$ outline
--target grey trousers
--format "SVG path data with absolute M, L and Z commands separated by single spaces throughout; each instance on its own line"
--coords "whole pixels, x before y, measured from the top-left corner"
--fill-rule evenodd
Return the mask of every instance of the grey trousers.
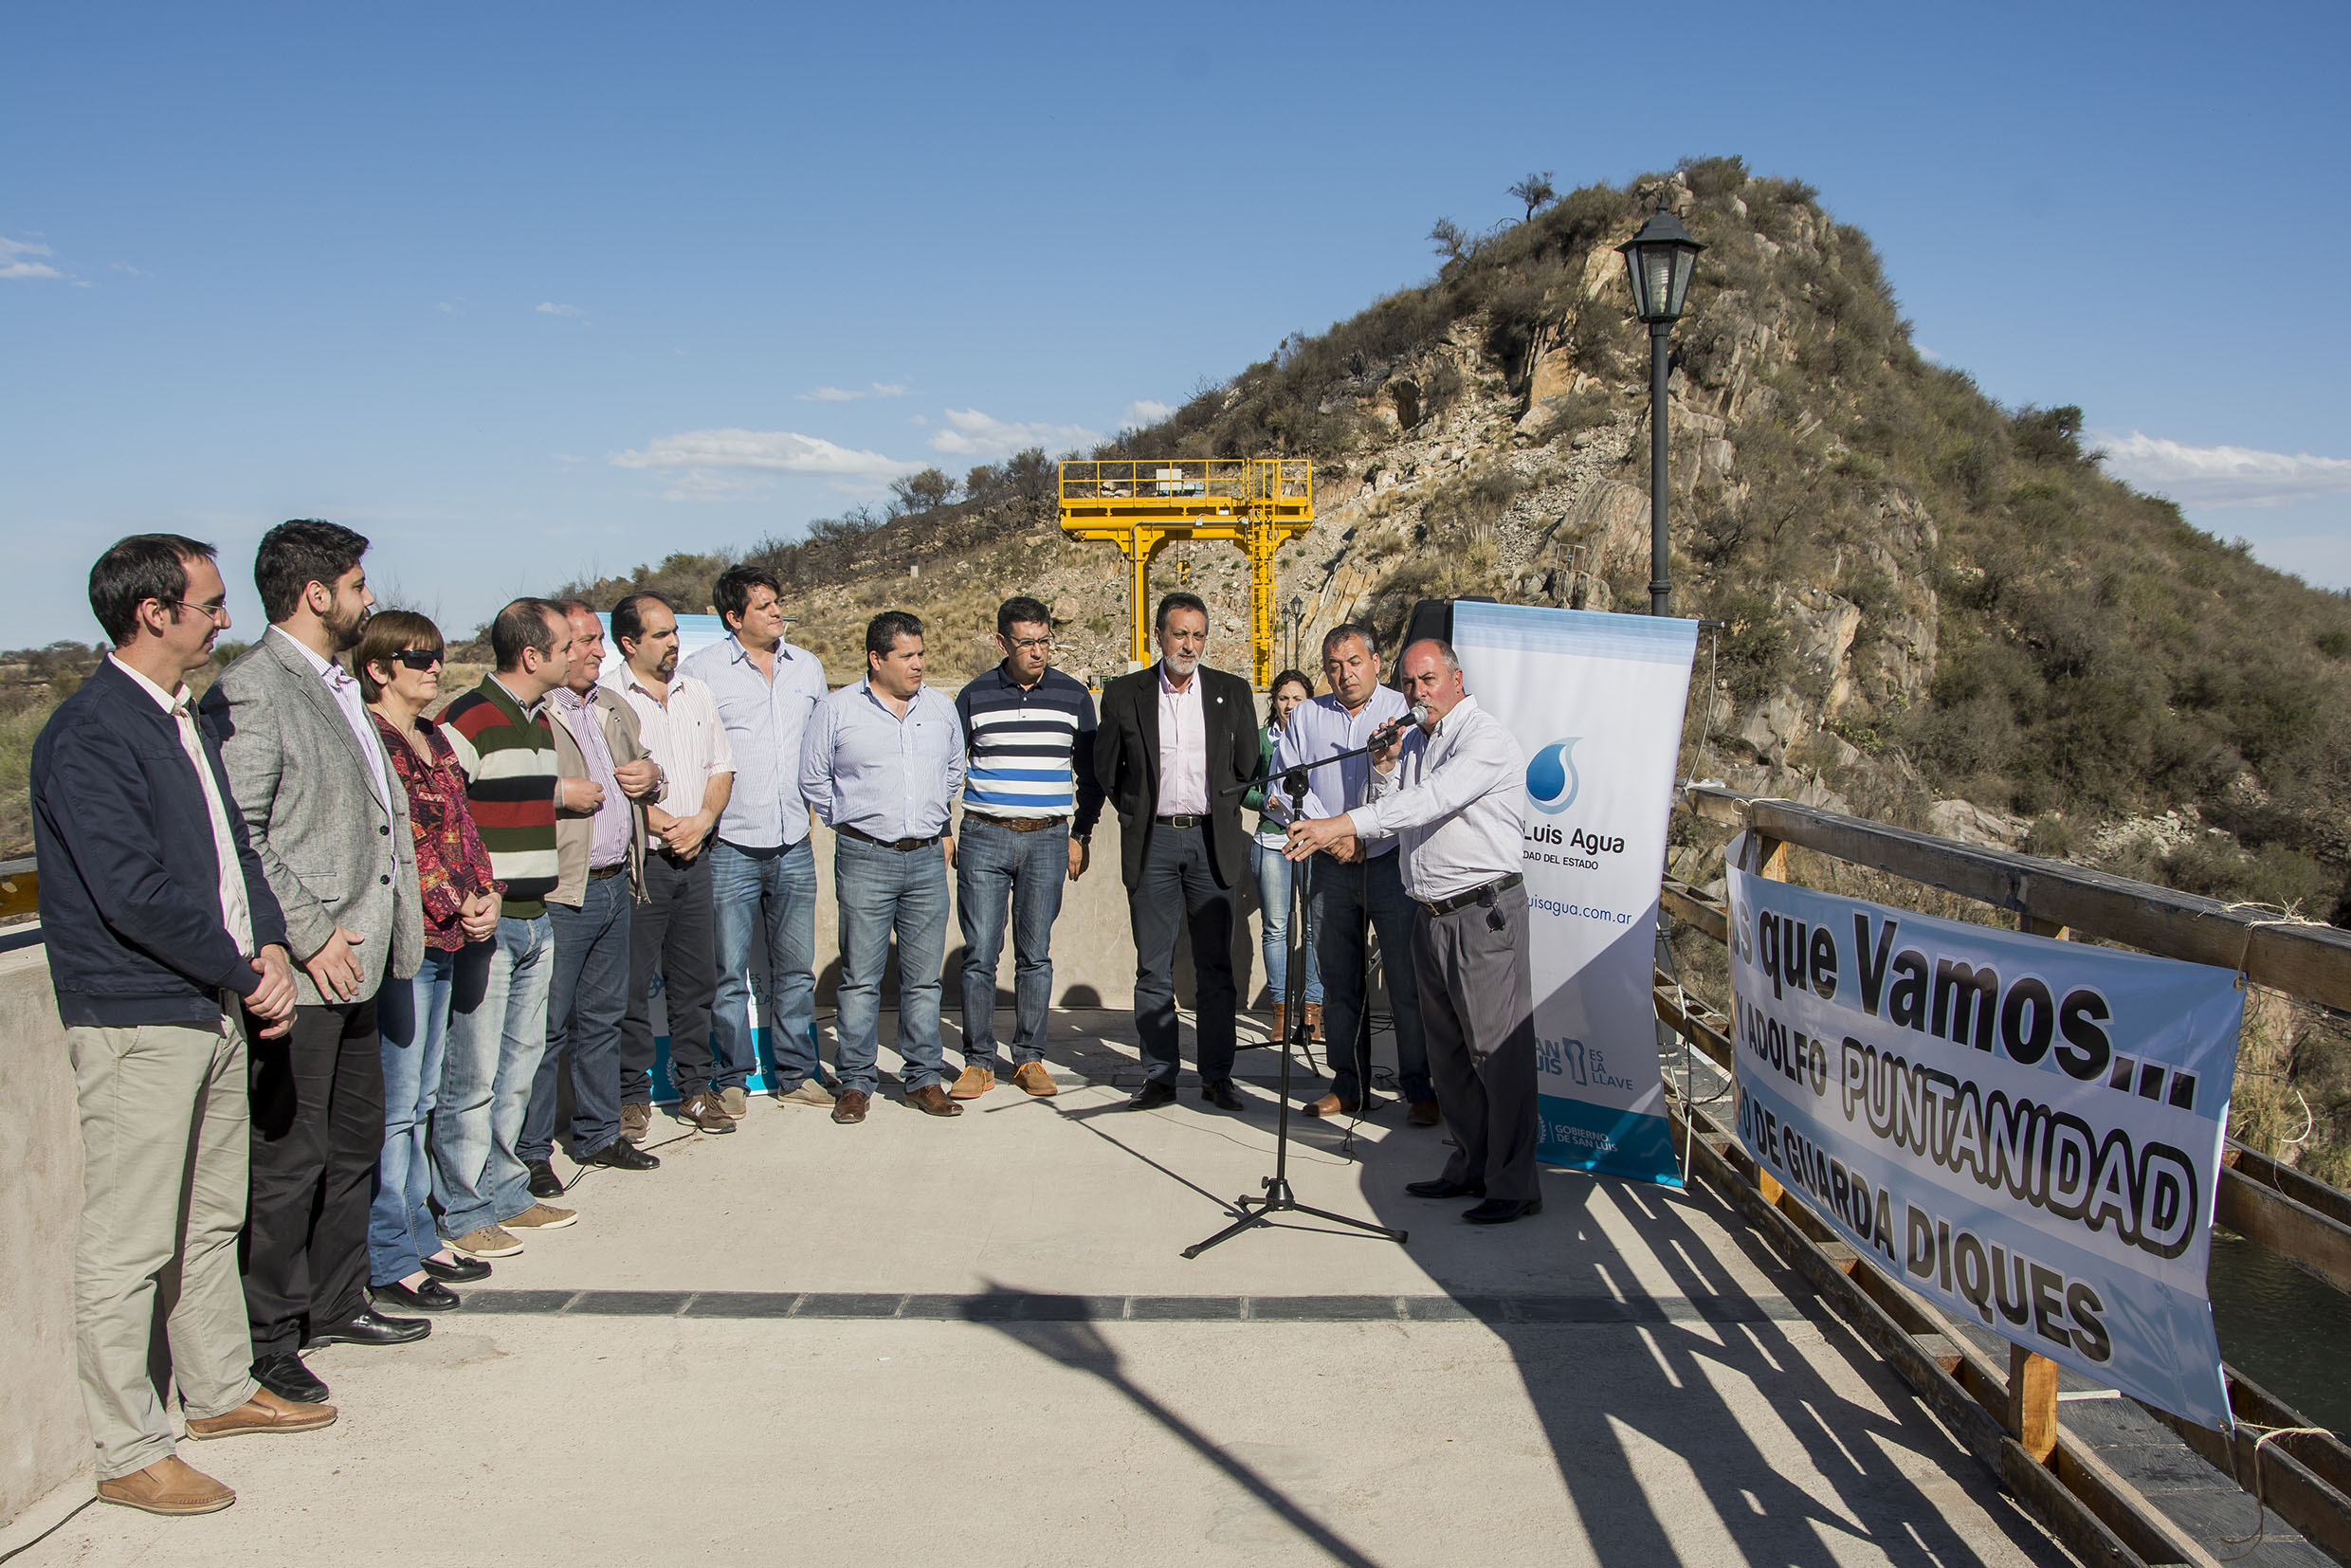
M 151 1367 L 151 1333 L 160 1308 L 169 1340 L 169 1365 L 189 1418 L 208 1418 L 237 1408 L 253 1395 L 252 1357 L 236 1249 L 247 1205 L 249 1121 L 246 1042 L 240 1018 L 232 1012 L 226 1030 L 181 1026 L 67 1029 L 84 1150 L 84 1195 L 77 1244 L 75 1291 L 79 1376 L 101 1481 L 138 1471 L 174 1452 L 173 1435 Z
M 1539 1125 L 1525 891 L 1522 885 L 1500 893 L 1490 913 L 1501 916 L 1502 930 L 1493 930 L 1487 908 L 1474 904 L 1438 917 L 1420 906 L 1414 920 L 1412 952 L 1431 1071 L 1443 1117 L 1455 1146 L 1442 1176 L 1451 1182 L 1483 1184 L 1488 1198 L 1524 1201 L 1539 1196 L 1536 1163 Z

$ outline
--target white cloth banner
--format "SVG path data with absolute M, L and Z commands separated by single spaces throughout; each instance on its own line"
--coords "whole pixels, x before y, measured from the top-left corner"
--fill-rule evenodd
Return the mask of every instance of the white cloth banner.
M 1454 607 L 1453 639 L 1471 694 L 1513 730 L 1528 757 L 1522 868 L 1527 884 L 1540 1124 L 1540 1158 L 1548 1163 L 1680 1185 L 1658 1063 L 1653 982 L 1655 917 L 1697 621 L 1463 601 Z
M 2207 1288 L 2210 1233 L 2244 998 L 2229 970 L 1964 924 L 1825 894 L 1740 871 L 1745 836 L 1733 842 L 1728 878 L 1740 1139 L 1760 1168 L 1798 1194 L 1877 1267 L 1950 1312 L 2123 1392 L 2210 1428 L 2231 1427 Z

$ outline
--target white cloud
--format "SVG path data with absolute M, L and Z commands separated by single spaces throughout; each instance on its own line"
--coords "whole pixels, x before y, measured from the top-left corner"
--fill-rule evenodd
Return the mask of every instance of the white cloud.
M 549 301 L 543 301 L 535 307 L 537 312 L 553 316 L 568 318 L 582 318 L 585 313 L 581 308 L 571 304 Z
M 934 450 L 960 457 L 1001 458 L 1033 446 L 1056 452 L 1089 447 L 1104 439 L 1101 433 L 1081 426 L 1001 421 L 975 410 L 943 410 L 947 428 L 933 433 L 928 442 Z
M 110 264 L 110 270 L 135 277 L 146 277 L 152 275 L 136 266 L 129 264 L 118 262 Z
M 724 428 L 690 431 L 656 439 L 642 449 L 612 454 L 608 461 L 618 467 L 663 472 L 673 478 L 669 499 L 715 499 L 758 487 L 768 476 L 781 473 L 829 477 L 843 489 L 872 485 L 921 467 L 922 464 L 895 460 L 878 452 L 847 448 L 831 442 L 793 432 Z
M 65 276 L 56 268 L 33 258 L 53 256 L 50 246 L 30 242 L 18 241 L 0 236 L 0 280 L 27 280 L 58 279 Z
M 904 396 L 909 389 L 903 384 L 874 382 L 866 390 L 853 390 L 822 386 L 798 395 L 799 400 L 832 402 L 855 401 L 869 398 L 887 398 Z
M 2126 436 L 2091 432 L 2091 443 L 2106 451 L 2106 470 L 2137 487 L 2161 494 L 2188 507 L 2230 508 L 2287 505 L 2351 492 L 2351 460 L 2269 451 L 2233 446 L 2192 446 L 2134 431 Z
M 1139 428 L 1157 424 L 1172 415 L 1176 410 L 1171 406 L 1151 399 L 1138 399 L 1129 405 L 1121 417 L 1121 424 L 1127 428 Z

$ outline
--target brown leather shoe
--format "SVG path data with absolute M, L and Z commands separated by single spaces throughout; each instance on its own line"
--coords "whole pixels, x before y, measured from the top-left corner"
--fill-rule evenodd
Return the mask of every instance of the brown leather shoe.
M 1322 1036 L 1322 1022 L 1323 1007 L 1321 1003 L 1303 1003 L 1305 1016 L 1306 1035 L 1309 1040 L 1321 1040 Z
M 961 1105 L 954 1101 L 934 1083 L 904 1095 L 904 1103 L 929 1115 L 940 1117 L 952 1117 L 963 1114 Z
M 1356 1103 L 1343 1101 L 1334 1093 L 1328 1093 L 1303 1107 L 1302 1114 L 1310 1119 L 1320 1119 L 1344 1115 L 1351 1115 L 1358 1108 Z
M 648 1133 L 651 1109 L 649 1103 L 633 1103 L 622 1105 L 620 1121 L 622 1137 L 632 1143 L 644 1141 Z
M 1042 1062 L 1027 1062 L 1019 1065 L 1015 1069 L 1011 1080 L 1014 1085 L 1033 1097 L 1053 1097 L 1059 1092 L 1049 1071 Z
M 862 1123 L 866 1117 L 870 1096 L 866 1091 L 845 1088 L 837 1095 L 830 1116 L 833 1122 L 845 1124 Z
M 1441 1112 L 1437 1102 L 1433 1099 L 1412 1103 L 1407 1119 L 1410 1125 L 1424 1127 L 1439 1125 L 1441 1119 Z
M 716 1135 L 731 1133 L 736 1130 L 736 1121 L 727 1114 L 720 1098 L 716 1093 L 704 1089 L 683 1100 L 675 1113 L 676 1119 L 705 1134 Z
M 338 1414 L 334 1405 L 288 1400 L 265 1388 L 259 1388 L 245 1404 L 214 1417 L 187 1420 L 186 1433 L 191 1439 L 206 1440 L 257 1432 L 286 1432 L 315 1430 L 334 1424 Z
M 995 1087 L 996 1080 L 992 1069 L 975 1065 L 966 1067 L 957 1077 L 948 1093 L 951 1098 L 960 1101 L 979 1098 Z
M 1286 1002 L 1275 1002 L 1269 1042 L 1278 1045 L 1286 1040 L 1287 1034 Z
M 144 1468 L 120 1477 L 97 1482 L 96 1492 L 98 1500 L 161 1515 L 197 1515 L 222 1510 L 236 1502 L 234 1490 L 171 1455 Z

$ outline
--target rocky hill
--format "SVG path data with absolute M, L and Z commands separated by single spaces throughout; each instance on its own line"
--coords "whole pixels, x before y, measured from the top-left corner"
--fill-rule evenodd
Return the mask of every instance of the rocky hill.
M 1685 763 L 1733 784 L 2127 869 L 2200 891 L 2334 914 L 2351 862 L 2351 740 L 2325 718 L 2351 696 L 2351 603 L 2269 570 L 2101 472 L 2074 408 L 2006 410 L 1916 351 L 1868 237 L 1832 219 L 1803 184 L 1754 177 L 1727 157 L 1616 186 L 1584 188 L 1447 258 L 1439 275 L 1312 337 L 1298 336 L 1155 427 L 1122 433 L 1100 457 L 1313 455 L 1320 522 L 1279 561 L 1280 597 L 1304 600 L 1304 647 L 1340 620 L 1364 620 L 1392 636 L 1417 597 L 1482 593 L 1514 601 L 1644 609 L 1648 566 L 1646 345 L 1614 249 L 1662 195 L 1707 248 L 1673 343 L 1675 608 L 1721 623 L 1703 647 Z M 1043 453 L 904 485 L 892 512 L 825 520 L 805 542 L 752 548 L 787 582 L 804 638 L 841 671 L 855 669 L 863 618 L 890 604 L 925 615 L 942 677 L 984 666 L 998 597 L 1027 590 L 1053 606 L 1065 665 L 1099 677 L 1124 668 L 1124 587 L 1114 553 L 1060 538 Z M 1203 543 L 1162 555 L 1154 590 L 1185 580 L 1211 601 L 1226 665 L 1244 666 L 1248 579 L 1237 550 Z M 599 595 L 659 582 L 699 608 L 724 556 L 712 554 L 584 586 Z

